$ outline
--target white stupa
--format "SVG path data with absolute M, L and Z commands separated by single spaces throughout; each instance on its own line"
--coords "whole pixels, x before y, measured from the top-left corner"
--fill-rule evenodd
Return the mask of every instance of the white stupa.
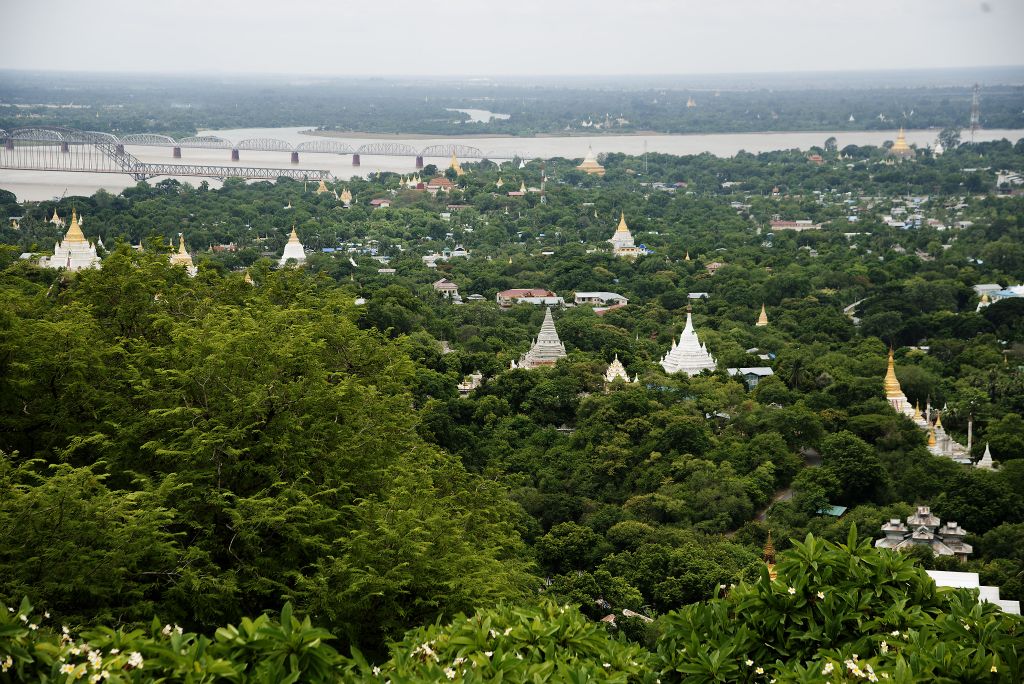
M 545 366 L 553 366 L 558 360 L 567 356 L 564 345 L 560 341 L 553 320 L 550 307 L 548 307 L 538 336 L 534 341 L 529 351 L 521 357 L 518 366 L 520 368 L 530 369 Z
M 995 469 L 993 460 L 988 443 L 986 443 L 986 448 L 982 457 L 975 465 L 976 468 L 991 470 Z
M 306 258 L 303 246 L 298 237 L 294 225 L 289 238 L 285 247 L 281 258 L 279 262 L 279 267 L 283 267 L 287 264 L 289 260 L 294 260 L 295 265 L 301 265 L 305 262 Z
M 42 257 L 39 263 L 42 267 L 55 269 L 62 268 L 71 271 L 75 271 L 100 267 L 100 258 L 97 253 L 96 246 L 86 239 L 80 227 L 77 213 L 73 209 L 71 224 L 62 241 L 55 244 L 53 257 Z
M 682 373 L 692 376 L 698 374 L 704 370 L 715 370 L 717 363 L 707 350 L 706 346 L 701 343 L 693 327 L 692 314 L 687 312 L 686 324 L 677 344 L 674 340 L 670 351 L 659 361 L 667 374 Z

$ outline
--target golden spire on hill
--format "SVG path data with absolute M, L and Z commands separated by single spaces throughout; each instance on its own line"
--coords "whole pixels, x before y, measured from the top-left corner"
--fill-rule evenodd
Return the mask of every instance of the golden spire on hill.
M 320 180 L 318 187 L 315 194 L 323 194 L 329 192 L 329 190 L 325 184 L 324 180 Z
M 914 420 L 920 420 L 922 416 L 919 406 L 919 399 L 915 404 L 915 411 L 913 417 Z
M 761 311 L 758 319 L 755 325 L 759 327 L 763 327 L 769 324 L 764 303 L 763 302 Z
M 246 270 L 244 280 L 245 283 L 249 285 L 255 285 L 255 284 L 248 270 Z
M 687 261 L 691 261 L 691 259 L 688 250 L 687 250 L 685 254 L 685 256 L 684 260 Z
M 894 366 L 894 355 L 893 348 L 890 347 L 888 359 L 888 366 L 884 381 L 884 385 L 887 398 L 898 398 L 904 396 L 899 382 L 896 376 Z
M 628 232 L 629 230 L 626 221 L 624 217 L 624 212 L 620 212 L 620 221 L 616 229 L 616 232 Z
M 462 168 L 460 164 L 454 151 L 453 150 L 452 154 L 449 167 L 456 172 L 457 176 L 461 176 L 465 173 Z
M 934 428 L 929 429 L 928 446 L 932 447 L 936 446 L 936 440 Z
M 496 181 L 495 185 L 497 188 L 501 188 L 504 184 L 504 183 L 501 177 L 499 175 L 499 179 Z
M 64 239 L 64 241 L 69 241 L 75 243 L 85 243 L 87 241 L 80 227 L 76 210 L 73 208 L 72 216 L 72 220 Z
M 936 421 L 935 426 L 936 429 L 943 429 L 943 428 L 941 420 L 941 415 L 942 411 L 940 409 L 937 413 Z

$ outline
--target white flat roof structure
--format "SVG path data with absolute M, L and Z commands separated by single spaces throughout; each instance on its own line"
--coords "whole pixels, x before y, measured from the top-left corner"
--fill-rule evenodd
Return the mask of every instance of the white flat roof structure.
M 949 571 L 927 570 L 927 574 L 933 579 L 938 587 L 979 589 L 979 600 L 995 604 L 1005 612 L 1011 614 L 1020 615 L 1020 602 L 1000 599 L 998 587 L 980 585 L 979 573 Z

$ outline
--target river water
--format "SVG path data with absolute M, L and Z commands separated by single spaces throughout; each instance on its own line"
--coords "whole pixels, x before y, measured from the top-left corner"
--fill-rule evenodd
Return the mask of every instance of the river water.
M 515 155 L 526 158 L 582 158 L 592 146 L 595 153 L 616 152 L 638 155 L 645 151 L 684 155 L 707 152 L 719 156 L 731 156 L 740 151 L 757 152 L 822 145 L 827 138 L 834 136 L 840 148 L 849 145 L 879 145 L 896 137 L 896 131 L 840 132 L 816 132 L 742 133 L 686 135 L 617 136 L 613 135 L 527 138 L 507 137 L 443 137 L 409 136 L 340 137 L 336 139 L 356 147 L 371 142 L 406 143 L 420 150 L 429 145 L 460 144 L 475 147 L 494 157 Z M 353 167 L 351 155 L 302 153 L 298 165 L 289 164 L 289 153 L 241 151 L 238 164 L 230 162 L 230 150 L 182 149 L 182 160 L 171 159 L 171 148 L 128 146 L 125 150 L 145 162 L 155 162 L 321 169 L 329 170 L 335 177 L 345 179 L 378 171 L 391 171 L 402 174 L 415 173 L 413 157 L 362 156 L 360 167 Z M 102 187 L 115 194 L 136 183 L 126 175 L 65 172 L 22 171 L 0 169 L 0 188 L 11 191 L 22 201 L 48 200 L 58 196 L 89 195 Z M 260 128 L 202 131 L 201 135 L 218 135 L 234 142 L 250 138 L 275 138 L 295 144 L 319 138 L 302 133 L 310 127 Z M 975 141 L 1024 138 L 1024 129 L 1011 130 L 980 130 L 975 135 Z M 922 147 L 934 144 L 937 131 L 911 130 L 906 133 L 907 142 Z M 426 158 L 425 163 L 447 166 L 448 158 Z M 197 185 L 203 178 L 185 177 L 179 180 Z M 210 179 L 212 188 L 220 184 Z

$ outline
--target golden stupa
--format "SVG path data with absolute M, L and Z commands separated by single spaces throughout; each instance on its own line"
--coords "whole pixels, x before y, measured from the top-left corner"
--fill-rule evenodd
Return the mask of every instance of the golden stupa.
M 329 192 L 329 190 L 326 185 L 324 180 L 320 180 L 319 185 L 315 193 L 319 195 Z
M 342 192 L 339 197 L 340 201 L 347 205 L 351 203 L 353 198 L 351 191 L 346 187 Z
M 904 394 L 895 373 L 894 362 L 894 356 L 893 349 L 890 348 L 888 359 L 888 365 L 884 381 L 885 394 L 887 398 L 905 398 Z
M 910 158 L 915 156 L 915 151 L 911 148 L 909 146 L 906 140 L 903 127 L 900 127 L 896 140 L 888 152 L 889 155 L 893 156 Z
M 69 227 L 62 243 L 67 242 L 71 243 L 86 244 L 88 242 L 81 229 L 78 217 L 75 209 L 73 209 L 71 223 Z
M 766 305 L 762 304 L 762 308 L 759 316 L 757 321 L 755 325 L 758 327 L 763 327 L 769 325 L 765 306 Z
M 921 420 L 922 416 L 919 406 L 919 400 L 915 404 L 915 410 L 912 418 L 916 421 Z
M 934 428 L 929 430 L 928 443 L 926 444 L 930 447 L 936 447 L 936 440 Z
M 593 148 L 588 148 L 588 152 L 581 164 L 576 167 L 577 170 L 581 170 L 588 174 L 601 176 L 605 175 L 605 169 L 602 165 L 598 163 L 597 158 L 592 149 Z
M 941 420 L 941 410 L 937 412 L 936 416 L 935 429 L 943 429 L 942 423 Z
M 496 181 L 495 185 L 497 188 L 501 188 L 504 184 L 502 179 L 500 176 L 499 179 Z
M 465 173 L 460 164 L 454 151 L 453 151 L 450 162 L 449 168 L 453 169 L 457 176 L 461 176 Z

